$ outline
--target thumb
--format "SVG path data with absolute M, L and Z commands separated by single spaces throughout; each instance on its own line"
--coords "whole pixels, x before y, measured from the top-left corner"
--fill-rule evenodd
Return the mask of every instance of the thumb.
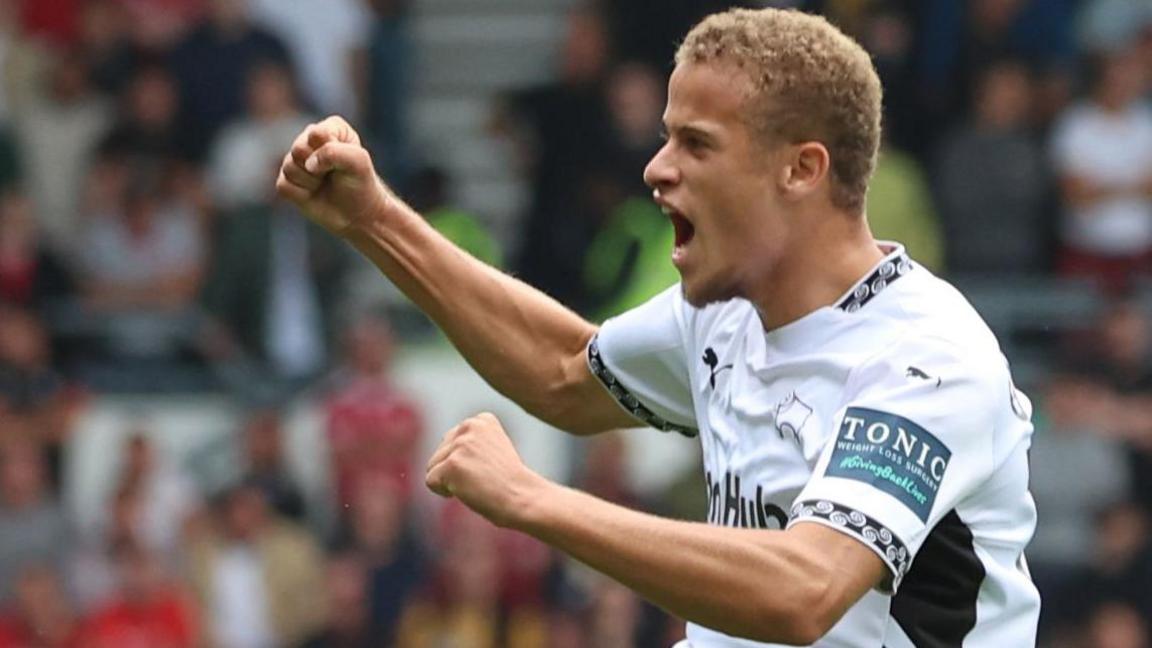
M 345 171 L 356 173 L 370 167 L 370 160 L 367 152 L 362 146 L 352 143 L 336 141 L 331 141 L 316 149 L 305 161 L 305 170 L 314 175 L 323 175 L 332 171 Z

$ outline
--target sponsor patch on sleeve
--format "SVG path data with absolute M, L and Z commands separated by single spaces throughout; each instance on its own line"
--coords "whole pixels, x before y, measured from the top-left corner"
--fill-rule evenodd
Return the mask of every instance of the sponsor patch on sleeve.
M 951 457 L 951 452 L 940 440 L 918 425 L 900 416 L 865 408 L 852 407 L 846 410 L 825 475 L 864 482 L 895 497 L 917 515 L 923 522 L 927 521 Z

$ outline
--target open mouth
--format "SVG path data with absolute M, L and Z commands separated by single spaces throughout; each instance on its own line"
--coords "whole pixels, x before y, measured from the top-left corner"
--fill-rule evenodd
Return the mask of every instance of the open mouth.
M 675 248 L 681 248 L 688 244 L 693 238 L 695 233 L 695 229 L 693 224 L 681 214 L 671 209 L 665 208 L 664 212 L 670 219 L 674 228 L 675 236 Z

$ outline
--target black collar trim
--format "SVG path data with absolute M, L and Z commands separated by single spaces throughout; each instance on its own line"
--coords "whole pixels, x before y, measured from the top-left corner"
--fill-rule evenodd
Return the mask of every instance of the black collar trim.
M 887 258 L 834 306 L 850 314 L 859 310 L 892 283 L 912 270 L 913 266 L 910 258 L 905 251 L 901 250 Z

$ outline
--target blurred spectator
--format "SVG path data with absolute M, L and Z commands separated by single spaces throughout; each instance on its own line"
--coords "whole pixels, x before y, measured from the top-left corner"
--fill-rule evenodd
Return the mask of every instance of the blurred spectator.
M 171 49 L 195 26 L 201 21 L 208 8 L 209 0 L 115 0 L 124 7 L 127 15 L 131 39 L 136 48 L 152 52 L 163 52 Z
M 1102 51 L 1132 44 L 1142 37 L 1152 26 L 1152 5 L 1144 0 L 1086 0 L 1077 19 L 1078 34 L 1081 46 L 1089 52 Z
M 904 244 L 908 252 L 917 262 L 935 272 L 943 271 L 944 244 L 940 225 L 932 203 L 927 178 L 919 162 L 909 154 L 886 145 L 881 151 L 866 197 L 866 211 L 869 224 L 875 237 L 880 240 L 894 240 Z
M 1152 326 L 1143 305 L 1134 299 L 1121 297 L 1107 306 L 1094 330 L 1094 336 L 1085 340 L 1078 347 L 1080 372 L 1089 379 L 1097 394 L 1091 401 L 1083 403 L 1082 417 L 1088 417 L 1110 436 L 1126 442 L 1131 462 L 1132 498 L 1152 513 L 1152 396 Z
M 144 494 L 139 486 L 121 482 L 109 501 L 103 519 L 99 520 L 79 541 L 79 546 L 71 554 L 67 572 L 69 587 L 77 603 L 83 611 L 90 611 L 106 602 L 117 593 L 118 581 L 116 559 L 120 550 L 126 546 L 140 547 L 144 534 Z M 170 554 L 170 559 L 179 557 Z
M 600 224 L 585 254 L 582 272 L 586 302 L 579 306 L 598 316 L 615 314 L 644 302 L 677 280 L 677 275 L 667 256 L 674 237 L 666 217 L 650 200 L 650 191 L 643 183 L 643 170 L 660 145 L 664 93 L 661 81 L 651 68 L 638 63 L 626 63 L 612 70 L 607 87 L 607 103 L 613 137 L 604 161 L 588 172 L 591 192 L 584 202 L 585 216 Z
M 0 536 L 0 600 L 5 600 L 12 594 L 18 575 L 31 566 L 40 565 L 55 567 L 61 565 L 69 544 L 68 524 L 59 503 L 52 499 L 47 488 L 44 456 L 39 446 L 32 441 L 11 439 L 0 446 L 0 529 L 4 529 Z
M 83 0 L 55 0 L 48 2 L 41 0 L 19 0 L 21 23 L 25 31 L 29 34 L 46 40 L 53 45 L 66 47 L 74 43 L 78 33 L 80 9 Z
M 352 502 L 362 480 L 381 478 L 393 484 L 401 506 L 406 506 L 410 499 L 413 485 L 423 473 L 416 458 L 425 434 L 423 419 L 417 404 L 395 386 L 391 376 L 395 343 L 387 320 L 379 315 L 364 313 L 353 320 L 344 333 L 342 341 L 343 361 L 332 373 L 329 393 L 325 401 L 327 428 L 326 434 L 332 457 L 335 494 L 340 505 Z
M 243 115 L 250 73 L 257 64 L 271 60 L 290 67 L 290 59 L 286 45 L 273 34 L 251 23 L 248 15 L 247 0 L 207 0 L 208 10 L 202 22 L 177 44 L 171 56 L 171 67 L 179 85 L 182 113 L 180 133 L 186 154 L 195 159 L 201 159 L 221 128 L 229 122 Z
M 77 240 L 80 201 L 87 171 L 97 144 L 112 122 L 112 106 L 93 90 L 88 63 L 78 50 L 70 50 L 47 60 L 47 67 L 41 76 L 34 77 L 27 88 L 18 85 L 13 87 L 12 106 L 12 124 L 21 157 L 26 184 L 39 222 L 49 244 L 59 251 L 71 251 Z
M 63 298 L 71 295 L 74 289 L 74 280 L 70 272 L 58 255 L 41 242 L 36 218 L 30 201 L 22 192 L 10 190 L 0 195 L 0 301 L 9 304 L 42 309 Z
M 1145 274 L 1152 256 L 1152 108 L 1141 99 L 1149 86 L 1149 62 L 1140 56 L 1139 50 L 1131 48 L 1102 55 L 1095 70 L 1091 96 L 1062 116 L 1053 136 L 1053 156 L 1068 211 L 1061 232 L 1063 248 L 1059 262 L 1061 272 L 1067 275 L 1091 277 L 1112 288 L 1121 286 L 1135 274 Z
M 50 567 L 41 565 L 28 567 L 20 575 L 16 584 L 14 600 L 0 619 L 0 648 L 86 648 L 87 644 L 82 641 L 78 620 L 59 581 L 58 574 Z
M 218 207 L 227 211 L 265 202 L 275 182 L 278 164 L 296 136 L 311 120 L 300 108 L 292 72 L 286 63 L 272 60 L 253 63 L 246 81 L 246 111 L 244 116 L 231 122 L 220 132 L 212 147 L 206 171 L 209 188 Z
M 910 153 L 924 161 L 927 152 L 924 148 L 930 138 L 925 137 L 926 124 L 919 104 L 916 50 L 916 17 L 923 4 L 903 1 L 874 0 L 869 2 L 825 2 L 826 9 L 838 9 L 859 14 L 850 18 L 843 16 L 829 16 L 830 20 L 851 34 L 855 32 L 859 41 L 871 55 L 883 86 L 884 136 L 891 147 Z M 853 24 L 858 25 L 858 31 L 851 28 Z
M 262 491 L 253 485 L 239 485 L 225 496 L 216 530 L 209 530 L 191 545 L 191 578 L 205 618 L 204 627 L 211 643 L 228 648 L 271 648 L 296 645 L 318 633 L 326 616 L 325 602 L 320 594 L 323 590 L 322 556 L 314 539 L 302 529 L 272 514 Z
M 1033 577 L 1045 601 L 1041 625 L 1041 636 L 1055 636 L 1070 630 L 1071 625 L 1082 620 L 1084 584 L 1093 563 L 1093 548 L 1097 540 L 1094 522 L 1103 511 L 1126 497 L 1130 483 L 1125 447 L 1105 429 L 1101 410 L 1109 401 L 1109 395 L 1104 388 L 1083 377 L 1071 375 L 1057 375 L 1052 379 L 1044 393 L 1039 412 L 1035 418 L 1037 428 L 1030 453 L 1030 460 L 1035 469 L 1029 478 L 1038 513 L 1038 525 L 1028 551 L 1029 563 Z M 1074 484 L 1067 479 L 1071 473 L 1077 476 Z
M 1006 58 L 1023 60 L 1044 75 L 1062 76 L 1068 73 L 1073 53 L 1072 22 L 1072 3 L 1062 0 L 974 0 L 970 2 L 956 2 L 952 0 L 928 0 L 920 9 L 923 13 L 923 27 L 919 40 L 920 47 L 921 109 L 926 111 L 927 122 L 950 127 L 964 117 L 965 108 L 975 105 L 971 101 L 977 74 L 994 62 Z M 924 136 L 940 135 L 940 130 L 925 129 Z
M 463 209 L 453 206 L 449 194 L 451 180 L 446 170 L 440 167 L 428 166 L 415 172 L 409 183 L 408 202 L 420 214 L 441 234 L 454 244 L 485 263 L 498 268 L 503 266 L 504 256 L 498 242 L 491 234 L 481 218 Z
M 1152 539 L 1149 534 L 1150 520 L 1146 513 L 1135 506 L 1120 504 L 1105 511 L 1097 519 L 1098 536 L 1095 545 L 1095 562 L 1093 574 L 1083 586 L 1089 601 L 1123 600 L 1134 607 L 1145 618 L 1152 618 Z
M 599 168 L 611 148 L 612 131 L 604 91 L 605 78 L 609 61 L 608 37 L 602 17 L 590 8 L 575 9 L 569 16 L 559 64 L 559 79 L 553 83 L 516 92 L 504 98 L 500 124 L 522 148 L 529 167 L 530 203 L 513 267 L 523 279 L 564 303 L 581 307 L 585 300 L 581 283 L 583 257 L 604 212 L 595 210 L 603 203 L 588 204 L 589 199 L 603 196 L 603 191 L 594 191 Z
M 615 66 L 609 75 L 606 88 L 606 102 L 612 135 L 610 142 L 614 149 L 606 171 L 611 174 L 606 180 L 619 185 L 620 195 L 610 196 L 609 206 L 632 196 L 650 197 L 650 190 L 643 182 L 643 171 L 652 157 L 662 147 L 663 114 L 665 99 L 664 81 L 653 68 L 640 63 L 630 62 Z
M 82 54 L 87 63 L 93 85 L 102 93 L 112 95 L 119 93 L 132 72 L 140 54 L 129 41 L 127 16 L 119 0 L 87 0 L 81 9 L 79 43 L 76 47 Z
M 680 277 L 672 264 L 668 262 L 668 250 L 673 248 L 675 240 L 674 231 L 669 225 L 667 216 L 649 199 L 633 197 L 627 199 L 610 211 L 604 223 L 587 250 L 582 274 L 588 302 L 588 309 L 593 319 L 602 320 L 641 304 L 678 281 Z
M 361 131 L 365 136 L 376 164 L 384 176 L 402 182 L 407 178 L 412 155 L 407 137 L 410 87 L 413 53 L 407 17 L 410 0 L 363 0 L 373 14 L 362 91 L 365 128 Z
M 1033 81 L 1025 67 L 1016 61 L 1001 61 L 984 70 L 979 78 L 972 117 L 945 139 L 936 158 L 936 180 L 946 248 L 946 266 L 952 274 L 1035 274 L 1047 269 L 1046 239 L 1049 180 L 1045 156 L 1040 146 L 1029 131 L 1028 117 L 1033 95 Z
M 610 646 L 622 648 L 635 648 L 640 627 L 641 606 L 636 594 L 625 586 L 607 578 L 597 577 L 593 585 L 587 646 Z
M 632 508 L 642 508 L 642 501 L 631 485 L 628 467 L 628 448 L 626 440 L 622 434 L 617 432 L 596 435 L 586 443 L 586 453 L 577 483 L 579 488 L 602 499 Z
M 365 567 L 355 555 L 346 553 L 333 556 L 328 560 L 325 592 L 329 617 L 320 634 L 303 643 L 299 648 L 374 648 L 385 645 L 393 645 L 392 640 L 374 630 L 368 607 L 368 581 Z
M 195 648 L 198 644 L 197 612 L 188 596 L 164 572 L 164 568 L 155 555 L 144 549 L 130 543 L 117 548 L 115 555 L 119 584 L 117 595 L 94 613 L 85 626 L 82 645 L 86 648 Z
M 664 73 L 671 70 L 675 45 L 681 41 L 690 28 L 707 14 L 724 10 L 733 5 L 764 4 L 764 3 L 733 2 L 725 0 L 662 0 L 659 11 L 653 11 L 653 5 L 645 0 L 601 0 L 595 6 L 605 14 L 610 29 L 612 49 L 620 60 L 639 60 Z
M 189 308 L 198 293 L 207 254 L 198 216 L 193 207 L 166 191 L 163 178 L 139 175 L 131 179 L 114 212 L 92 215 L 88 224 L 88 242 L 83 255 L 84 277 L 82 286 L 87 305 L 98 312 L 174 312 Z
M 47 331 L 41 321 L 32 311 L 9 307 L 0 309 L 0 409 L 6 422 L 0 429 L 0 436 L 17 437 L 16 430 L 26 428 L 34 442 L 43 446 L 52 487 L 59 488 L 62 471 L 63 453 L 79 403 L 77 392 L 69 388 L 61 374 L 53 367 Z
M 359 120 L 363 105 L 361 98 L 365 76 L 366 50 L 373 25 L 372 16 L 365 0 L 297 0 L 288 9 L 281 0 L 250 0 L 252 20 L 275 32 L 288 46 L 296 63 L 303 93 L 310 108 L 321 114 L 341 114 L 354 123 Z
M 509 633 L 505 642 L 500 642 L 498 595 L 500 570 L 495 528 L 482 518 L 449 500 L 439 536 L 443 540 L 436 555 L 435 572 L 426 590 L 407 608 L 401 621 L 397 644 L 402 648 L 431 648 L 448 645 L 458 648 L 495 648 L 502 645 L 508 648 L 521 648 Z
M 102 143 L 101 148 L 126 158 L 129 165 L 136 170 L 159 167 L 176 158 L 178 153 L 178 114 L 179 104 L 175 81 L 168 69 L 157 63 L 149 63 L 136 68 L 122 91 L 116 121 Z
M 166 561 L 176 556 L 183 542 L 183 530 L 188 519 L 199 511 L 203 504 L 200 494 L 186 472 L 159 448 L 144 429 L 137 429 L 130 434 L 124 446 L 118 490 L 128 501 L 124 503 L 136 507 L 132 525 L 133 537 L 143 550 L 155 553 Z
M 222 216 L 211 277 L 204 290 L 204 305 L 215 320 L 206 337 L 206 350 L 224 372 L 239 368 L 231 388 L 242 391 L 258 386 L 276 391 L 297 391 L 327 366 L 329 342 L 338 298 L 348 262 L 348 253 L 343 243 L 306 221 L 295 209 L 283 203 L 261 203 Z
M 396 645 L 398 628 L 402 614 L 424 580 L 427 570 L 427 551 L 414 530 L 409 513 L 412 509 L 402 498 L 395 485 L 382 478 L 362 480 L 352 501 L 344 511 L 347 515 L 350 538 L 343 543 L 345 553 L 356 556 L 360 567 L 366 571 L 366 606 L 369 613 L 371 632 L 380 645 Z
M 1149 648 L 1152 644 L 1152 638 L 1149 634 L 1147 617 L 1143 616 L 1129 605 L 1119 601 L 1110 601 L 1101 604 L 1092 610 L 1085 645 L 1094 648 Z
M 279 515 L 301 524 L 306 522 L 306 508 L 303 493 L 285 463 L 281 413 L 271 408 L 257 410 L 249 413 L 244 422 L 242 435 L 244 472 L 243 481 L 260 489 L 271 508 Z

